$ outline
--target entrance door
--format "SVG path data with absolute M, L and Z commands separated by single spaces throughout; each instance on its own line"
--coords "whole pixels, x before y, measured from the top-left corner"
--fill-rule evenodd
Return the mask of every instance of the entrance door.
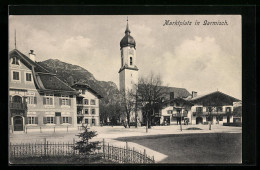
M 196 124 L 202 124 L 203 122 L 203 121 L 202 117 L 197 117 L 196 120 Z
M 17 116 L 13 118 L 14 126 L 14 131 L 23 131 L 23 118 L 21 116 Z
M 227 116 L 227 123 L 230 123 L 230 116 Z

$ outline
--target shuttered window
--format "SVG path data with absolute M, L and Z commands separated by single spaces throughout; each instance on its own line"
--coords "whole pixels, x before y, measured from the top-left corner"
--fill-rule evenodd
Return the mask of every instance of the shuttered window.
M 95 100 L 93 99 L 91 99 L 91 103 L 89 104 L 94 105 L 95 105 Z
M 38 117 L 27 117 L 27 124 L 38 124 Z
M 70 100 L 69 96 L 64 96 L 62 95 L 60 99 L 60 105 L 65 105 L 70 106 L 71 104 L 71 98 Z
M 46 124 L 54 124 L 54 117 L 45 117 L 46 120 L 43 122 Z
M 84 104 L 87 105 L 89 104 L 88 99 L 84 99 Z
M 62 121 L 63 119 L 62 123 L 69 123 L 69 117 L 62 117 Z
M 27 96 L 27 104 L 37 104 L 37 97 L 35 96 Z
M 91 113 L 94 114 L 95 114 L 95 109 L 91 109 Z
M 54 99 L 54 95 L 52 94 L 45 94 L 45 96 L 43 98 L 43 104 L 46 105 L 54 105 L 54 101 L 53 103 Z

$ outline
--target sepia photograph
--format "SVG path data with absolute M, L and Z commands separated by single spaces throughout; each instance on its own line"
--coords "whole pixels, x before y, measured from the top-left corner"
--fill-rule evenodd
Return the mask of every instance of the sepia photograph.
M 241 15 L 130 15 L 9 15 L 9 27 L 8 31 L 9 41 L 9 76 L 8 128 L 9 146 L 9 165 L 15 165 L 19 164 L 31 165 L 57 164 L 61 165 L 138 164 L 242 164 L 242 19 Z

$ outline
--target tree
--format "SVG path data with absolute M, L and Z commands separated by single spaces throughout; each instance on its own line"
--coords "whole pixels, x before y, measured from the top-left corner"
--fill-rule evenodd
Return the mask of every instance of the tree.
M 122 102 L 120 102 L 125 114 L 127 119 L 126 123 L 126 127 L 129 127 L 130 129 L 130 118 L 131 112 L 137 111 L 136 110 L 136 93 L 134 92 L 135 90 L 130 89 L 132 90 L 126 89 L 128 90 L 124 90 L 120 91 L 120 101 Z
M 78 135 L 77 136 L 81 139 L 77 142 L 76 142 L 74 147 L 73 148 L 74 150 L 78 150 L 79 152 L 80 153 L 81 153 L 86 156 L 91 154 L 92 153 L 97 149 L 98 145 L 100 142 L 97 141 L 93 142 L 89 142 L 89 140 L 98 135 L 96 133 L 95 131 L 88 131 L 89 127 L 88 129 L 87 126 L 82 126 L 84 129 L 84 131 Z
M 137 95 L 138 106 L 141 107 L 144 116 L 146 120 L 146 132 L 148 132 L 148 128 L 151 128 L 151 116 L 154 115 L 154 111 L 156 106 L 160 105 L 161 101 L 162 103 L 162 98 L 165 96 L 166 92 L 164 89 L 165 87 L 162 86 L 162 82 L 160 77 L 159 75 L 155 76 L 154 75 L 152 72 L 148 77 L 141 77 L 139 80 L 137 87 L 137 91 L 136 95 Z

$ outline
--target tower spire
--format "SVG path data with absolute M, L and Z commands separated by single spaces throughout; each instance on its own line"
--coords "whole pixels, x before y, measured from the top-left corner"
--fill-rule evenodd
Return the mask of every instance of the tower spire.
M 130 34 L 131 32 L 128 25 L 128 15 L 127 18 L 127 23 L 125 33 L 126 35 L 127 33 Z
M 15 30 L 15 50 L 16 48 L 16 28 Z

